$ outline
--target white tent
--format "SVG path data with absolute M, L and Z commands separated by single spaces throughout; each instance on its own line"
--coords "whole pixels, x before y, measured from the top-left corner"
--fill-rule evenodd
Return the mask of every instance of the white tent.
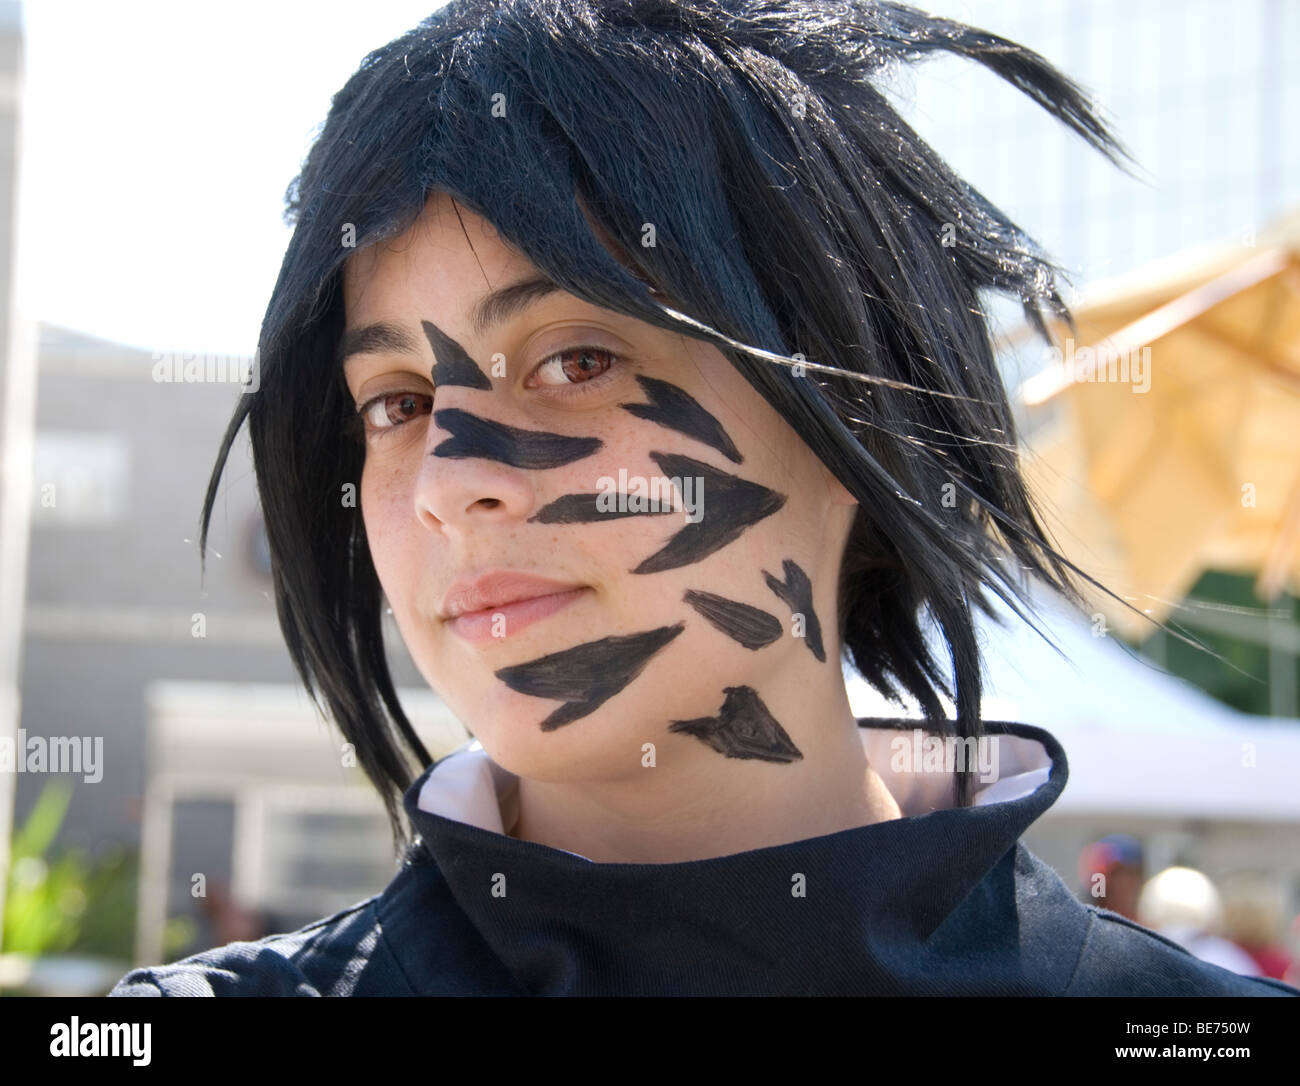
M 987 719 L 1010 720 L 1041 727 L 1053 734 L 1065 749 L 1069 766 L 1068 785 L 1052 812 L 1073 815 L 1121 813 L 1173 817 L 1300 822 L 1300 722 L 1293 719 L 1259 717 L 1232 710 L 1186 682 L 1165 673 L 1112 636 L 1095 636 L 1093 625 L 1050 590 L 1035 587 L 1036 622 L 1064 652 L 1065 659 L 999 600 L 997 608 L 1006 621 L 1005 629 L 979 614 L 980 643 L 984 648 L 985 681 L 984 714 Z M 920 716 L 917 706 L 902 709 L 885 700 L 854 671 L 845 668 L 850 703 L 857 716 Z M 946 662 L 946 650 L 935 655 Z

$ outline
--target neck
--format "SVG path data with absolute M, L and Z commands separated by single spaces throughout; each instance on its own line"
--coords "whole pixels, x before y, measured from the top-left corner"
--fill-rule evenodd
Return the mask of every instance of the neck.
M 728 758 L 687 737 L 674 737 L 674 746 L 661 745 L 659 763 L 615 780 L 548 782 L 519 778 L 519 818 L 510 836 L 572 852 L 602 863 L 669 863 L 705 859 L 794 842 L 901 817 L 898 805 L 869 763 L 841 683 L 836 697 L 831 692 L 821 705 L 792 697 L 779 718 L 804 757 L 789 764 Z

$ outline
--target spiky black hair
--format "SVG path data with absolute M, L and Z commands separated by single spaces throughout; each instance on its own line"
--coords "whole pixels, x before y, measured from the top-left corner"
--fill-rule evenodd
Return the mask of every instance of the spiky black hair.
M 1024 618 L 1025 574 L 1036 574 L 1078 603 L 1082 599 L 1036 518 L 1018 466 L 1014 423 L 995 361 L 981 290 L 1014 294 L 1041 331 L 1048 311 L 1067 317 L 1054 266 L 1019 228 L 954 173 L 899 117 L 880 89 L 890 65 L 946 52 L 976 61 L 1014 85 L 1119 165 L 1126 155 L 1079 87 L 1036 53 L 993 34 L 894 3 L 831 0 L 456 0 L 367 57 L 339 93 L 285 201 L 293 232 L 260 330 L 260 389 L 242 398 L 222 442 L 203 506 L 201 549 L 230 445 L 247 418 L 272 561 L 276 605 L 289 651 L 311 694 L 336 721 L 383 798 L 398 839 L 401 794 L 429 757 L 400 706 L 384 655 L 379 587 L 359 510 L 340 501 L 341 488 L 360 479 L 364 450 L 341 436 L 353 406 L 335 357 L 343 326 L 341 233 L 350 223 L 359 247 L 402 233 L 422 211 L 430 190 L 443 190 L 480 215 L 560 287 L 587 302 L 714 343 L 860 502 L 839 580 L 839 628 L 847 660 L 891 699 L 910 693 L 944 734 L 981 735 L 981 674 L 973 611 L 991 589 Z M 936 621 L 951 654 L 951 690 L 924 639 L 927 621 Z M 958 775 L 957 803 L 970 802 L 970 772 Z M 954 701 L 956 720 L 946 716 L 938 694 Z

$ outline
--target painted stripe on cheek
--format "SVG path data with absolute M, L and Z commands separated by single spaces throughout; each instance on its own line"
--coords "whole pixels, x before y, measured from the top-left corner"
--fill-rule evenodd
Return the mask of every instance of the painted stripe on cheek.
M 619 405 L 634 415 L 693 438 L 716 449 L 735 463 L 742 463 L 744 459 L 719 421 L 686 392 L 671 383 L 638 374 L 636 379 L 650 400 L 649 404 L 624 403 Z
M 632 635 L 608 637 L 554 653 L 529 662 L 496 670 L 495 675 L 511 689 L 530 696 L 567 702 L 541 721 L 542 731 L 550 731 L 589 714 L 621 691 L 639 675 L 651 658 L 682 632 L 686 623 L 678 624 Z

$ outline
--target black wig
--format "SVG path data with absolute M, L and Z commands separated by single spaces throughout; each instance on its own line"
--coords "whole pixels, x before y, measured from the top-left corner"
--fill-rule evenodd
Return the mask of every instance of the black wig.
M 260 389 L 242 397 L 219 450 L 202 511 L 201 554 L 225 458 L 246 417 L 270 548 L 277 610 L 292 659 L 312 695 L 337 722 L 383 799 L 398 840 L 400 795 L 430 758 L 399 705 L 384 653 L 381 592 L 358 507 L 341 496 L 359 483 L 365 448 L 342 436 L 354 409 L 336 355 L 343 326 L 341 267 L 354 249 L 404 232 L 436 188 L 480 214 L 561 288 L 590 303 L 715 344 L 860 502 L 838 584 L 839 626 L 846 659 L 892 701 L 910 693 L 936 729 L 968 738 L 981 734 L 981 677 L 973 605 L 989 613 L 988 587 L 1024 618 L 1025 576 L 1034 573 L 1080 604 L 1062 556 L 1047 542 L 1020 475 L 1015 430 L 978 291 L 1014 294 L 1041 332 L 1047 311 L 1068 318 L 1053 265 L 1021 230 L 962 180 L 900 119 L 875 84 L 891 63 L 945 51 L 975 60 L 1020 89 L 1119 165 L 1125 154 L 1077 86 L 1037 54 L 995 35 L 893 3 L 841 0 L 457 0 L 369 56 L 333 99 L 327 120 L 285 198 L 293 232 L 260 330 Z M 951 650 L 951 690 L 925 641 L 931 619 Z M 971 779 L 957 776 L 956 802 L 969 803 Z M 954 702 L 955 721 L 945 715 L 938 694 Z

